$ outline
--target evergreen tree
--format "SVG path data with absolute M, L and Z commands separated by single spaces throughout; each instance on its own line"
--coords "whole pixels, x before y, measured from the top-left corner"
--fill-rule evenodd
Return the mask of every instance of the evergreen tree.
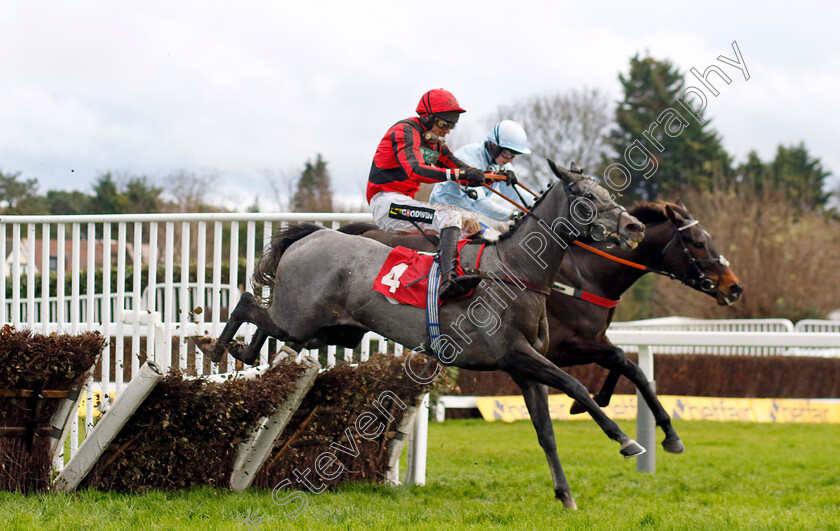
M 332 192 L 330 188 L 330 177 L 325 162 L 319 153 L 314 163 L 308 160 L 298 182 L 291 202 L 292 212 L 333 212 L 332 197 Z
M 125 190 L 123 194 L 127 200 L 127 213 L 154 213 L 160 211 L 160 196 L 164 190 L 160 187 L 153 186 L 149 181 L 147 177 L 130 177 L 125 186 Z
M 46 198 L 50 215 L 70 215 L 87 214 L 92 212 L 91 203 L 92 197 L 80 191 L 75 191 L 51 190 L 47 192 Z
M 787 147 L 779 144 L 774 160 L 767 163 L 762 162 L 754 150 L 749 153 L 746 162 L 740 165 L 737 170 L 739 181 L 760 193 L 780 191 L 791 200 L 791 204 L 804 211 L 825 206 L 830 194 L 822 191 L 826 179 L 832 173 L 823 168 L 819 158 L 812 157 L 808 152 L 803 142 L 798 145 Z
M 96 214 L 105 214 L 124 213 L 128 205 L 128 201 L 126 197 L 118 191 L 116 182 L 113 176 L 110 172 L 109 171 L 97 178 L 93 186 L 94 194 L 90 203 L 91 213 Z
M 614 151 L 612 160 L 604 158 L 600 174 L 604 173 L 612 163 L 620 163 L 626 175 L 619 170 L 612 170 L 607 185 L 634 199 L 653 199 L 661 195 L 673 196 L 686 189 L 711 189 L 716 179 L 731 176 L 731 159 L 722 146 L 718 134 L 709 128 L 709 122 L 702 111 L 691 113 L 679 103 L 685 84 L 684 76 L 667 60 L 660 61 L 649 57 L 640 58 L 638 54 L 630 60 L 629 75 L 620 74 L 619 78 L 624 90 L 624 97 L 616 109 L 616 127 L 610 132 L 608 143 Z

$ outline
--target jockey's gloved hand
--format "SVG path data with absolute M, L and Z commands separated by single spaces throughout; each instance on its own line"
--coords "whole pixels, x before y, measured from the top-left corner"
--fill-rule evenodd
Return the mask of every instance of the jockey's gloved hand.
M 505 181 L 507 185 L 513 186 L 517 184 L 518 182 L 517 178 L 514 171 L 512 170 L 506 170 L 505 173 L 506 177 Z
M 484 172 L 476 168 L 468 168 L 462 171 L 461 179 L 467 181 L 467 186 L 480 186 L 486 182 Z

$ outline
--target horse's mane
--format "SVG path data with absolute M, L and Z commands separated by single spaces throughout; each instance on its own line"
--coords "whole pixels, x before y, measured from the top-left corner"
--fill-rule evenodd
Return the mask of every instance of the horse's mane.
M 628 213 L 640 220 L 643 224 L 653 223 L 657 223 L 669 221 L 666 211 L 666 206 L 669 206 L 685 217 L 690 219 L 690 214 L 682 207 L 674 203 L 662 201 L 651 202 L 645 201 L 639 201 L 628 209 Z
M 494 245 L 499 241 L 507 239 L 515 232 L 517 228 L 527 216 L 528 215 L 517 217 L 513 224 L 508 231 L 501 234 L 497 241 L 490 241 L 483 238 L 477 238 L 476 240 L 487 244 Z M 551 189 L 558 181 L 552 181 L 548 186 L 548 187 L 536 200 L 529 210 L 532 210 L 538 206 L 548 194 Z
M 252 278 L 252 285 L 255 294 L 260 294 L 264 286 L 272 288 L 275 280 L 275 272 L 280 259 L 289 246 L 299 240 L 317 231 L 325 228 L 312 223 L 302 222 L 291 225 L 272 236 L 271 242 L 256 265 Z M 262 301 L 266 304 L 270 304 L 273 290 L 270 289 L 269 298 Z

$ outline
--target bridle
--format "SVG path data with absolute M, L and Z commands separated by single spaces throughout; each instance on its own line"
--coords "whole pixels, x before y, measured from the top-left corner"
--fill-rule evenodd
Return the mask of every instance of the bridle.
M 660 254 L 660 262 L 664 262 L 665 255 L 671 245 L 678 241 L 687 257 L 690 269 L 696 274 L 692 277 L 677 274 L 654 268 L 616 257 L 576 240 L 571 242 L 588 251 L 615 262 L 647 272 L 650 272 L 676 280 L 696 290 L 713 295 L 719 293 L 728 299 L 726 294 L 720 291 L 718 283 L 704 273 L 701 265 L 717 263 L 724 267 L 729 267 L 729 262 L 722 254 L 714 259 L 698 259 L 692 255 L 682 234 L 683 231 L 698 224 L 699 220 L 692 220 L 679 227 L 674 226 L 674 234 L 669 242 L 663 248 Z M 593 222 L 590 226 L 590 237 L 596 241 L 602 241 L 611 236 L 619 234 L 621 219 L 620 214 L 616 223 L 616 231 L 610 231 L 604 225 Z M 489 189 L 529 215 L 533 216 L 539 221 L 546 223 L 530 210 L 516 203 L 500 193 L 485 185 Z M 575 181 L 563 184 L 568 196 L 591 198 L 572 193 L 571 187 L 582 181 Z M 627 209 L 615 203 L 602 211 L 605 212 L 617 208 L 621 210 L 621 214 L 627 214 Z M 597 226 L 599 233 L 592 233 Z M 533 196 L 538 197 L 535 193 L 528 190 Z M 589 190 L 589 196 L 595 195 Z
M 604 214 L 612 210 L 618 209 L 620 213 L 616 218 L 616 228 L 612 232 L 605 224 L 593 220 L 589 225 L 588 236 L 598 243 L 605 240 L 612 236 L 619 240 L 620 236 L 621 219 L 623 215 L 627 214 L 626 208 L 613 202 L 611 205 L 598 206 L 602 204 L 591 190 L 585 187 L 582 191 L 573 190 L 574 187 L 583 182 L 583 179 L 572 182 L 564 182 L 563 186 L 567 196 L 575 199 L 569 201 L 569 218 L 576 219 L 572 211 L 573 205 L 576 199 L 581 198 L 585 199 L 594 205 L 596 214 Z M 539 221 L 550 226 L 545 220 L 533 213 L 533 211 L 522 207 L 528 217 L 528 215 L 532 216 Z M 554 231 L 563 236 L 576 237 L 577 235 L 570 233 L 565 233 L 558 231 L 555 227 Z M 590 179 L 595 182 L 592 178 L 586 177 L 586 179 Z
M 692 220 L 687 223 L 679 227 L 674 226 L 674 234 L 671 239 L 663 248 L 660 254 L 660 262 L 663 262 L 666 254 L 671 245 L 678 241 L 682 249 L 688 260 L 689 266 L 695 274 L 695 278 L 691 278 L 666 272 L 662 272 L 655 270 L 652 271 L 669 277 L 673 279 L 678 280 L 684 284 L 696 290 L 707 293 L 715 293 L 719 291 L 717 282 L 704 274 L 701 265 L 717 263 L 724 267 L 729 267 L 729 262 L 722 254 L 715 258 L 698 259 L 692 255 L 687 245 L 683 236 L 683 231 L 698 224 L 699 220 Z
M 626 208 L 613 202 L 613 205 L 603 206 L 595 205 L 596 212 L 601 213 L 606 213 L 615 209 L 619 209 L 619 214 L 616 218 L 615 229 L 611 231 L 607 226 L 602 223 L 594 221 L 590 224 L 589 231 L 589 237 L 593 240 L 597 242 L 605 241 L 612 236 L 620 240 L 620 234 L 621 220 L 623 215 L 627 214 Z M 572 183 L 566 183 L 565 187 L 567 195 L 571 195 L 571 187 L 583 181 L 577 181 Z M 589 191 L 589 197 L 580 195 L 574 197 L 582 197 L 591 201 L 595 194 Z M 570 215 L 572 215 L 571 210 L 571 203 L 570 206 Z

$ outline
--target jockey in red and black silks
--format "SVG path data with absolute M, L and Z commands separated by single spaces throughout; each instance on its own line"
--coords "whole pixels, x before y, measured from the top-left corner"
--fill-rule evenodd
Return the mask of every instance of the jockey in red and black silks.
M 430 142 L 423 137 L 426 132 L 419 118 L 413 117 L 398 122 L 390 128 L 378 145 L 371 167 L 367 189 L 367 199 L 369 204 L 373 196 L 382 191 L 397 192 L 413 198 L 422 183 L 435 183 L 453 180 L 453 176 L 457 176 L 457 170 L 470 168 L 466 164 L 455 158 L 448 146 Z
M 455 271 L 456 249 L 465 217 L 477 221 L 477 217 L 456 207 L 417 201 L 414 197 L 421 184 L 460 180 L 469 185 L 478 186 L 485 182 L 484 173 L 459 161 L 445 144 L 445 135 L 455 126 L 463 110 L 453 95 L 444 89 L 435 89 L 423 94 L 416 110 L 418 116 L 402 120 L 389 128 L 378 145 L 371 167 L 366 196 L 376 223 L 381 229 L 391 232 L 406 233 L 429 230 L 440 235 L 441 291 L 440 298 L 444 300 L 461 296 L 468 292 L 480 282 L 480 277 L 467 275 L 458 277 Z

